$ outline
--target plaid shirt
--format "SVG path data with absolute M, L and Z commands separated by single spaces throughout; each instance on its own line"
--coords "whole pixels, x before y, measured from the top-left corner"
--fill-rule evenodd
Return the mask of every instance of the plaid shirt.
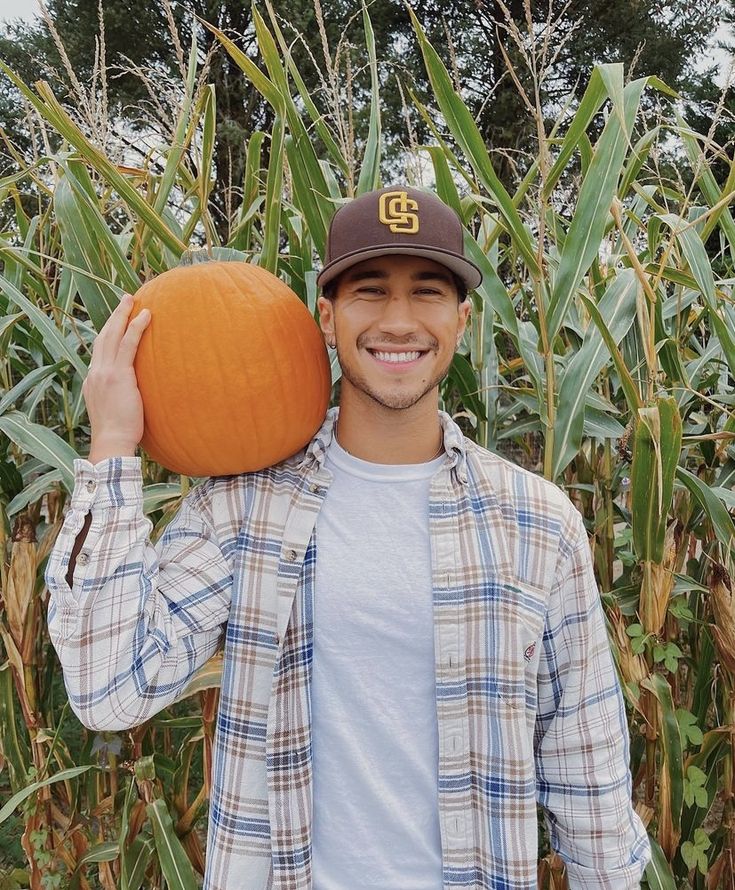
M 214 755 L 205 890 L 310 890 L 312 795 L 310 692 L 316 518 L 332 478 L 323 461 L 338 410 L 332 409 L 310 445 L 296 456 L 260 472 L 209 478 L 190 491 L 155 546 L 148 540 L 153 524 L 144 516 L 140 457 L 74 461 L 76 483 L 69 508 L 45 573 L 50 592 L 49 629 L 62 664 L 72 709 L 89 728 L 120 730 L 143 722 L 174 701 L 195 672 L 223 644 L 224 662 Z M 537 802 L 545 809 L 552 844 L 567 864 L 571 888 L 637 889 L 651 851 L 645 829 L 632 807 L 628 733 L 624 704 L 610 649 L 583 522 L 571 502 L 556 486 L 469 441 L 446 413 L 440 412 L 447 457 L 431 481 L 429 512 L 435 627 L 435 674 L 439 745 L 438 783 L 444 888 L 531 890 L 537 886 Z M 65 579 L 73 543 L 91 507 L 93 519 L 69 589 Z

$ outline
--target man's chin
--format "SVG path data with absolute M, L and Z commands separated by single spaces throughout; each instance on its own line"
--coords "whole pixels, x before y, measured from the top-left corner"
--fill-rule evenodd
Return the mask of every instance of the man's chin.
M 364 381 L 346 374 L 343 368 L 343 378 L 348 381 L 352 390 L 384 408 L 391 410 L 404 410 L 412 407 L 424 399 L 431 396 L 436 389 L 437 383 L 432 383 L 424 388 L 401 391 L 393 391 L 370 387 Z

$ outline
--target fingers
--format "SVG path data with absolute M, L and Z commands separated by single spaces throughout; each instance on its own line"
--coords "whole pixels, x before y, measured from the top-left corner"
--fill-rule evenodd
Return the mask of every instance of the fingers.
M 120 344 L 117 355 L 117 360 L 125 365 L 132 365 L 135 357 L 140 340 L 151 318 L 151 312 L 147 309 L 143 309 L 128 325 Z
M 114 363 L 117 359 L 120 346 L 128 326 L 128 320 L 134 306 L 134 297 L 129 294 L 124 294 L 118 305 L 113 311 L 94 340 L 90 368 Z M 151 316 L 149 312 L 146 319 L 145 313 L 140 313 L 130 324 L 137 323 L 136 328 L 145 322 Z

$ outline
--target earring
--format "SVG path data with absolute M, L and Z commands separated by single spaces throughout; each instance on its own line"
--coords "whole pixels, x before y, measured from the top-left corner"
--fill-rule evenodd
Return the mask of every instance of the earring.
M 327 340 L 327 344 L 330 349 L 335 349 L 336 347 L 336 342 L 332 340 Z

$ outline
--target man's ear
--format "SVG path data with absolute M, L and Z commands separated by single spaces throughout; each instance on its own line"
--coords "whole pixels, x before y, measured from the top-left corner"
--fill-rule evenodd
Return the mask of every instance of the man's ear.
M 335 341 L 334 314 L 334 309 L 332 301 L 323 296 L 317 297 L 317 306 L 319 314 L 319 320 L 321 329 L 328 343 Z
M 458 346 L 465 331 L 471 310 L 471 301 L 468 295 L 458 306 L 457 346 Z

